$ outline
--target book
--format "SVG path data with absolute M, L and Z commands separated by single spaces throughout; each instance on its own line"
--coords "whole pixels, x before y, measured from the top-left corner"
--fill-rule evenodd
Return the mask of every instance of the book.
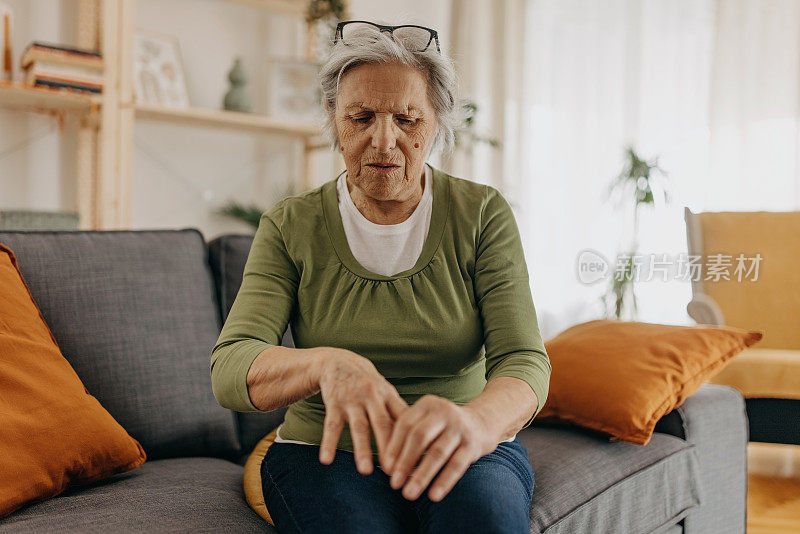
M 39 42 L 33 42 L 27 46 L 23 53 L 20 63 L 21 68 L 26 68 L 33 62 L 38 61 L 91 68 L 102 69 L 103 65 L 102 55 L 98 53 L 87 51 L 81 51 L 77 49 L 69 49 L 62 47 L 55 47 L 51 45 L 45 45 Z
M 25 79 L 25 84 L 32 86 L 49 84 L 53 86 L 62 86 L 62 85 L 99 92 L 102 88 L 104 84 L 93 81 L 89 81 L 76 78 L 67 78 L 56 76 L 49 76 L 43 73 L 28 73 Z M 58 85 L 52 85 L 53 84 L 60 84 Z
M 102 93 L 102 88 L 87 86 L 82 85 L 42 79 L 35 79 L 33 86 L 43 86 L 57 88 L 64 88 L 86 92 L 97 93 Z
M 103 70 L 98 68 L 90 68 L 83 66 L 67 65 L 45 61 L 35 61 L 30 63 L 24 68 L 25 74 L 24 80 L 26 84 L 33 86 L 42 85 L 52 87 L 67 87 L 84 91 L 101 92 L 104 82 Z
M 62 45 L 57 45 L 40 41 L 34 41 L 25 48 L 38 48 L 48 50 L 63 52 L 101 58 L 103 54 L 92 50 L 76 48 L 77 47 L 69 47 Z
M 94 85 L 102 86 L 104 82 L 104 78 L 103 71 L 99 69 L 89 69 L 84 67 L 80 67 L 57 64 L 46 62 L 35 62 L 30 64 L 24 69 L 25 73 L 25 82 L 30 83 L 33 78 L 38 77 L 46 77 L 52 79 L 60 79 L 66 81 L 72 81 Z

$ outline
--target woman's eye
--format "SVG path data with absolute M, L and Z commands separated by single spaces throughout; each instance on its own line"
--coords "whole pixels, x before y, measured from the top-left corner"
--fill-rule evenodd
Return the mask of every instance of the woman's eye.
M 412 124 L 415 122 L 411 119 L 403 118 L 399 116 L 397 120 L 402 124 Z
M 364 116 L 360 117 L 353 117 L 353 120 L 358 123 L 365 123 L 369 121 L 370 117 L 368 116 Z

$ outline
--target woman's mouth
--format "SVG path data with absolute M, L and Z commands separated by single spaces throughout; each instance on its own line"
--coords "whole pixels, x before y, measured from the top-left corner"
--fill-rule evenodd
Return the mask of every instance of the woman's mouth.
M 391 172 L 395 169 L 400 167 L 397 165 L 385 164 L 368 164 L 367 166 L 371 167 L 377 172 L 381 174 L 387 174 Z

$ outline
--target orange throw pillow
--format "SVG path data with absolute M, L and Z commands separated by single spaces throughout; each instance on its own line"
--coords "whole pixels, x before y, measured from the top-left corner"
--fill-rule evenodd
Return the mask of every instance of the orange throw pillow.
M 543 422 L 566 422 L 594 430 L 609 436 L 611 441 L 625 441 L 643 445 L 648 443 L 658 420 L 678 406 L 738 353 L 762 339 L 764 333 L 731 327 L 709 325 L 683 326 L 601 319 L 572 326 L 544 344 L 552 366 L 548 399 L 535 420 Z
M 31 294 L 17 266 L 16 259 L 11 250 L 0 243 L 0 378 L 0 517 L 7 515 L 26 504 L 56 496 L 71 485 L 90 483 L 134 468 L 145 462 L 146 456 L 140 444 L 128 434 L 86 389 L 73 369 L 64 357 Z

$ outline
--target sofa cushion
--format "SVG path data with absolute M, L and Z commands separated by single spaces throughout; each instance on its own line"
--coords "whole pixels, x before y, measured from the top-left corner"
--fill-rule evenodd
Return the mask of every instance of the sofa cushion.
M 101 482 L 83 488 L 70 490 L 52 499 L 23 508 L 0 521 L 0 533 L 83 532 L 225 532 L 250 533 L 277 532 L 250 508 L 244 498 L 242 483 L 243 472 L 242 467 L 225 460 L 203 457 L 148 461 L 133 471 L 116 475 Z
M 230 310 L 241 286 L 244 268 L 250 250 L 254 239 L 254 234 L 227 234 L 208 241 L 209 264 L 215 280 L 215 286 L 223 322 Z
M 759 341 L 764 333 L 717 325 L 672 325 L 610 319 L 597 319 L 570 327 L 544 343 L 553 369 L 547 402 L 538 416 L 538 421 L 555 421 L 579 425 L 608 435 L 612 441 L 625 441 L 643 445 L 647 444 L 658 421 L 678 406 L 739 352 Z
M 215 282 L 222 321 L 226 319 L 241 286 L 244 268 L 254 238 L 253 234 L 230 234 L 216 237 L 208 243 L 209 261 Z M 282 422 L 287 406 L 268 412 L 237 413 L 238 431 L 243 453 L 238 462 L 243 465 L 250 453 L 258 442 Z M 287 347 L 294 347 L 290 326 L 287 325 L 281 344 Z
M 680 521 L 689 511 L 702 503 L 703 493 L 695 446 L 675 436 L 655 433 L 647 446 L 623 442 L 610 442 L 593 432 L 585 429 L 555 425 L 541 426 L 535 422 L 517 435 L 528 451 L 536 478 L 531 511 L 531 532 L 562 533 L 589 532 L 652 532 Z
M 218 405 L 212 394 L 209 372 L 209 355 L 220 331 L 219 314 L 203 236 L 195 229 L 175 230 L 117 231 L 20 231 L 0 232 L 0 241 L 13 250 L 22 273 L 64 355 L 89 391 L 145 450 L 149 459 L 179 456 L 234 457 L 240 449 L 232 413 Z
M 144 462 L 146 457 L 141 445 L 126 432 L 87 390 L 64 357 L 18 270 L 16 259 L 11 250 L 0 243 L 0 367 L 0 479 L 0 517 L 9 514 L 29 501 L 45 499 L 58 494 L 71 484 L 90 483 L 136 467 Z
M 708 379 L 709 383 L 731 386 L 739 390 L 744 398 L 768 398 L 800 400 L 800 349 L 790 350 L 751 347 L 734 356 L 730 362 L 720 371 Z

